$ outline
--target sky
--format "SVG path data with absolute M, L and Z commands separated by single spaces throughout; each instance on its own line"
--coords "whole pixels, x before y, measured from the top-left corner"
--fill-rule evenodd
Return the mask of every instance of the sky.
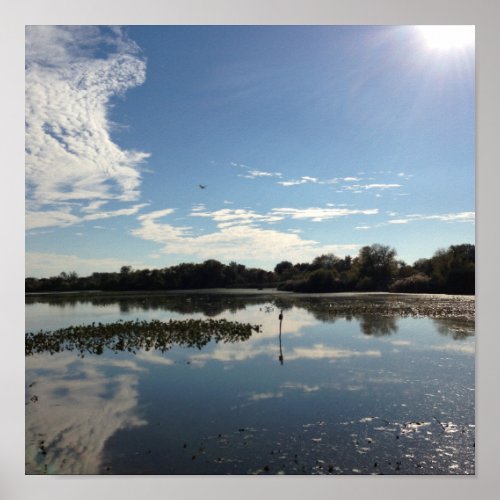
M 361 246 L 379 243 L 396 248 L 398 258 L 410 264 L 452 244 L 475 243 L 475 71 L 473 27 L 358 26 L 27 26 L 26 31 L 25 88 L 26 276 L 46 277 L 73 271 L 85 277 L 95 271 L 117 271 L 125 264 L 137 269 L 166 267 L 183 262 L 202 262 L 208 258 L 272 270 L 279 261 L 307 262 L 324 253 L 356 256 Z

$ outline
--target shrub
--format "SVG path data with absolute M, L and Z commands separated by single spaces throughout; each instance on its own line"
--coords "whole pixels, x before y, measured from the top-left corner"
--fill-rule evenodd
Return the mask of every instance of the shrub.
M 376 289 L 375 283 L 373 279 L 367 276 L 363 277 L 357 282 L 355 287 L 357 291 L 375 291 Z
M 317 269 L 304 278 L 299 280 L 289 281 L 279 286 L 279 289 L 287 291 L 304 292 L 304 293 L 315 292 L 323 293 L 324 292 L 335 292 L 342 291 L 344 287 L 341 282 L 337 277 L 337 274 L 335 270 Z
M 389 287 L 389 292 L 412 293 L 427 293 L 432 291 L 432 283 L 430 277 L 419 273 L 396 281 Z

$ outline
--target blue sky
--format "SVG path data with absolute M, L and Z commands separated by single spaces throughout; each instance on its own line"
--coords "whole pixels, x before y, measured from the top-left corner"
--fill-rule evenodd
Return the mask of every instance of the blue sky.
M 129 263 L 135 268 L 160 268 L 183 262 L 201 262 L 210 258 L 271 269 L 282 260 L 304 263 L 325 252 L 355 256 L 362 245 L 380 243 L 395 247 L 400 258 L 410 263 L 455 243 L 474 243 L 475 127 L 474 48 L 469 39 L 472 28 L 464 29 L 453 39 L 442 29 L 433 34 L 412 26 L 186 26 L 74 27 L 43 26 L 26 28 L 26 276 L 49 276 L 73 270 L 84 276 L 94 271 L 115 271 Z

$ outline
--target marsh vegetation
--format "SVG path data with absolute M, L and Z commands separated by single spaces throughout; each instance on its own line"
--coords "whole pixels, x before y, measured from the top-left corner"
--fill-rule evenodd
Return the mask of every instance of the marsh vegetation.
M 246 340 L 255 332 L 259 332 L 259 325 L 243 324 L 222 319 L 218 320 L 208 319 L 206 320 L 171 320 L 164 322 L 156 320 L 148 321 L 119 321 L 111 323 L 94 323 L 87 325 L 72 326 L 51 331 L 41 331 L 37 333 L 27 333 L 25 340 L 25 355 L 33 355 L 37 353 L 46 352 L 52 354 L 66 350 L 71 351 L 76 351 L 83 357 L 86 353 L 102 355 L 105 349 L 115 352 L 124 351 L 135 353 L 139 350 L 158 350 L 165 353 L 174 346 L 195 347 L 200 349 L 211 341 L 216 342 L 234 342 Z

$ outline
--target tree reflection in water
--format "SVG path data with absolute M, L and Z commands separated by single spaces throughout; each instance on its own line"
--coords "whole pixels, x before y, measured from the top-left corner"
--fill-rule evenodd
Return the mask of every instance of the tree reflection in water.
M 475 334 L 475 321 L 469 321 L 465 322 L 461 320 L 454 318 L 435 318 L 433 320 L 436 326 L 438 333 L 445 336 L 451 336 L 455 340 L 463 340 Z
M 382 336 L 391 335 L 398 332 L 398 328 L 397 323 L 398 317 L 392 316 L 363 315 L 362 315 L 356 316 L 359 321 L 361 330 L 365 335 L 376 336 Z
M 201 313 L 210 318 L 226 312 L 234 313 L 252 306 L 270 305 L 284 311 L 296 307 L 305 309 L 321 321 L 335 321 L 338 317 L 351 318 L 364 314 L 383 316 L 426 316 L 436 318 L 458 318 L 473 319 L 475 315 L 475 302 L 468 297 L 436 295 L 391 294 L 387 293 L 375 294 L 366 293 L 352 294 L 323 294 L 299 295 L 281 292 L 258 292 L 246 291 L 242 293 L 221 290 L 213 293 L 193 291 L 189 292 L 151 293 L 101 293 L 62 294 L 40 295 L 27 295 L 25 301 L 26 305 L 42 303 L 61 308 L 82 304 L 103 307 L 117 304 L 123 313 L 135 308 L 144 311 L 154 311 L 158 310 L 186 314 Z

